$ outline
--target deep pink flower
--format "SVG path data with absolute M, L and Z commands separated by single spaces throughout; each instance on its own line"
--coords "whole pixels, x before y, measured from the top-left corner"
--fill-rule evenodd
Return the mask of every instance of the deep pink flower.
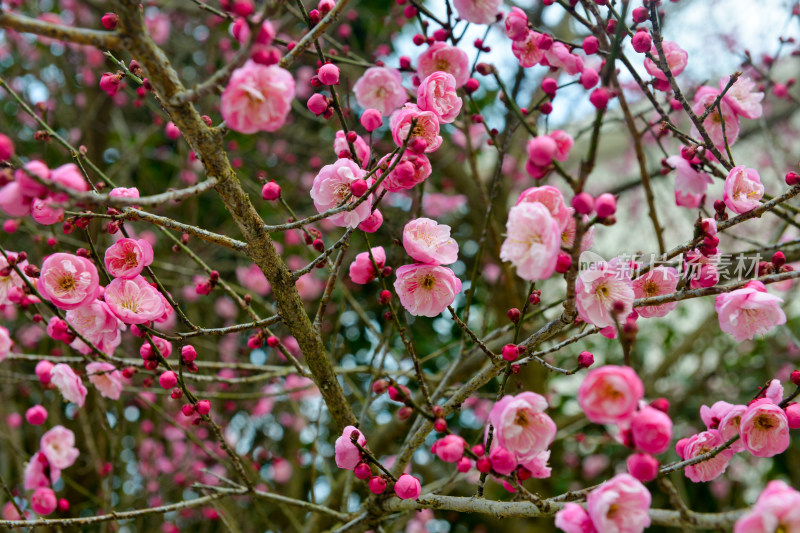
M 353 161 L 349 159 L 339 159 L 333 164 L 322 167 L 313 182 L 311 196 L 319 213 L 332 209 L 340 205 L 349 197 L 349 203 L 354 203 L 359 199 L 351 194 L 351 184 L 361 179 L 367 174 Z M 372 200 L 368 198 L 351 211 L 345 211 L 329 216 L 328 220 L 335 225 L 342 227 L 356 227 L 370 216 Z
M 727 207 L 736 213 L 744 213 L 753 209 L 760 205 L 760 201 L 764 194 L 764 188 L 757 170 L 744 167 L 743 165 L 732 168 L 725 180 L 723 199 Z
M 153 259 L 153 249 L 149 242 L 143 239 L 121 238 L 105 251 L 105 262 L 106 268 L 111 275 L 118 278 L 127 279 L 132 279 L 139 275 L 144 268 L 152 263 Z
M 460 88 L 466 83 L 469 78 L 470 69 L 469 60 L 467 54 L 459 48 L 448 45 L 442 42 L 435 42 L 426 49 L 421 55 L 418 60 L 418 75 L 420 80 L 423 80 L 436 71 L 441 71 L 449 73 L 454 76 L 456 83 L 456 88 Z
M 563 508 L 556 513 L 555 518 L 555 526 L 567 533 L 596 533 L 597 531 L 587 511 L 580 505 L 576 503 L 567 503 Z
M 58 503 L 58 501 L 54 491 L 48 487 L 38 487 L 31 496 L 31 507 L 35 513 L 41 516 L 45 516 L 50 514 L 56 510 Z
M 25 196 L 21 187 L 17 181 L 12 181 L 0 187 L 0 207 L 9 217 L 22 217 L 26 216 L 30 213 L 32 200 L 30 196 Z
M 703 196 L 705 195 L 708 185 L 712 183 L 712 178 L 705 173 L 695 170 L 690 163 L 680 155 L 674 155 L 666 159 L 666 163 L 671 167 L 676 170 L 675 187 L 674 185 L 676 204 L 683 207 L 691 208 L 695 208 L 699 207 Z
M 676 291 L 680 276 L 674 267 L 658 266 L 633 281 L 632 286 L 635 298 L 645 298 L 671 294 Z M 658 305 L 638 306 L 636 310 L 640 316 L 645 318 L 656 317 L 662 317 L 666 315 L 677 306 L 677 302 L 669 302 Z
M 400 499 L 417 499 L 421 493 L 421 485 L 419 480 L 415 477 L 404 473 L 397 480 L 394 487 L 395 493 Z
M 452 123 L 458 115 L 462 107 L 462 100 L 456 92 L 456 81 L 452 74 L 446 72 L 438 71 L 431 74 L 420 83 L 417 92 L 417 105 L 421 110 L 434 112 L 440 123 Z
M 587 497 L 587 510 L 592 522 L 599 532 L 634 533 L 640 533 L 650 525 L 649 511 L 651 502 L 651 495 L 642 483 L 630 475 L 625 473 L 617 475 L 589 493 Z
M 402 305 L 411 315 L 418 316 L 435 317 L 442 313 L 454 301 L 456 296 L 461 292 L 462 284 L 451 269 L 443 266 L 418 264 L 400 266 L 396 272 L 396 280 L 393 285 Z
M 403 245 L 407 253 L 416 261 L 432 265 L 446 265 L 456 262 L 458 255 L 458 243 L 450 237 L 450 226 L 439 224 L 434 220 L 427 218 L 417 218 L 407 223 L 403 231 Z
M 425 150 L 427 153 L 436 151 L 441 145 L 443 140 L 440 134 L 440 130 L 439 121 L 437 115 L 431 111 L 423 111 L 415 104 L 404 104 L 402 109 L 392 114 L 390 121 L 390 125 L 392 133 L 392 137 L 397 146 L 402 146 L 410 134 L 410 140 L 421 139 L 427 143 Z M 413 120 L 417 120 L 413 130 L 411 130 L 411 125 Z
M 72 431 L 60 425 L 58 425 L 47 431 L 41 438 L 40 443 L 40 450 L 48 460 L 50 466 L 62 470 L 73 465 L 81 453 L 75 446 L 75 436 Z
M 88 259 L 65 253 L 56 253 L 47 257 L 42 264 L 40 276 L 37 283 L 37 289 L 44 299 L 51 301 L 56 306 L 65 310 L 75 309 L 90 302 L 96 298 L 100 291 L 98 273 L 94 264 Z
M 104 298 L 112 313 L 123 322 L 127 324 L 140 324 L 158 319 L 164 314 L 165 309 L 164 302 L 159 294 L 158 290 L 151 285 L 140 275 L 132 279 L 115 278 L 105 289 Z
M 369 146 L 362 137 L 357 135 L 354 144 L 356 154 L 361 164 L 362 168 L 366 168 L 369 164 L 371 151 Z M 338 157 L 340 153 L 345 152 L 350 153 L 350 148 L 343 130 L 339 130 L 336 134 L 333 146 L 335 153 Z
M 275 131 L 284 125 L 291 109 L 291 104 L 295 94 L 295 81 L 288 71 L 277 65 L 263 66 L 249 59 L 244 65 L 234 71 L 221 97 L 220 111 L 228 127 L 241 133 L 250 134 L 260 131 Z
M 552 275 L 555 269 L 561 245 L 561 229 L 557 220 L 553 218 L 545 203 L 523 201 L 510 209 L 506 227 L 507 236 L 501 247 L 500 256 L 501 260 L 510 262 L 517 268 L 517 275 L 523 279 L 531 281 L 546 279 Z
M 539 63 L 544 57 L 544 50 L 539 47 L 540 34 L 532 30 L 528 30 L 524 38 L 515 40 L 512 44 L 512 53 L 517 59 L 521 67 L 526 68 L 532 67 Z
M 734 526 L 733 533 L 758 533 L 793 532 L 800 531 L 800 493 L 779 479 L 769 482 L 758 498 L 753 508 L 738 519 Z
M 53 366 L 50 372 L 50 381 L 59 391 L 66 401 L 75 403 L 80 407 L 84 406 L 85 399 L 88 391 L 83 384 L 79 376 L 78 377 L 69 365 L 60 363 Z M 65 466 L 60 468 L 66 468 Z
M 90 188 L 85 177 L 76 164 L 72 163 L 67 163 L 52 170 L 49 177 L 49 180 L 63 187 L 80 192 L 87 192 Z M 56 191 L 51 193 L 54 199 L 60 202 L 68 201 L 69 196 L 65 193 Z
M 350 279 L 357 284 L 366 284 L 373 280 L 376 276 L 380 275 L 380 272 L 376 272 L 369 252 L 363 252 L 358 254 L 350 266 L 349 271 Z M 385 251 L 383 247 L 380 246 L 371 248 L 371 252 L 377 266 L 380 270 L 384 267 L 386 260 Z
M 428 158 L 423 154 L 416 154 L 408 150 L 401 156 L 401 160 L 381 182 L 381 187 L 390 192 L 397 192 L 410 189 L 426 180 L 432 174 L 432 167 Z M 388 155 L 383 157 L 378 165 L 386 164 L 389 169 L 397 156 L 391 157 Z M 384 174 L 384 171 L 378 170 L 375 175 L 379 178 Z M 430 194 L 426 194 L 423 199 L 427 198 Z
M 86 365 L 86 370 L 89 381 L 96 387 L 102 396 L 114 400 L 118 400 L 121 394 L 122 388 L 122 374 L 113 364 L 105 362 L 92 362 Z
M 489 422 L 493 425 L 496 443 L 514 454 L 519 462 L 529 461 L 543 452 L 548 448 L 554 439 L 557 428 L 552 419 L 544 412 L 547 407 L 547 400 L 541 395 L 531 392 L 524 392 L 517 395 L 506 395 L 492 407 L 489 417 Z
M 64 221 L 64 209 L 58 206 L 58 202 L 52 197 L 45 198 L 34 198 L 31 203 L 31 217 L 38 223 L 44 225 L 52 225 Z
M 606 365 L 590 371 L 579 387 L 578 400 L 580 406 L 590 421 L 602 424 L 617 423 L 628 418 L 634 413 L 639 401 L 644 397 L 644 387 L 642 381 L 632 368 L 625 366 Z
M 502 0 L 453 0 L 453 4 L 457 11 L 459 18 L 475 24 L 491 24 L 495 22 Z
M 724 473 L 730 460 L 735 453 L 728 447 L 713 458 L 685 467 L 684 473 L 692 482 L 705 482 L 715 479 Z M 718 430 L 708 430 L 692 436 L 682 442 L 679 455 L 683 460 L 688 460 L 717 448 L 725 442 Z M 676 444 L 676 451 L 680 448 Z
M 634 298 L 634 292 L 631 281 L 626 274 L 608 263 L 599 261 L 580 271 L 576 283 L 576 305 L 579 315 L 583 320 L 601 328 L 615 325 L 614 314 L 619 307 L 618 320 L 624 319 L 631 311 Z
M 443 461 L 453 463 L 458 462 L 464 455 L 464 450 L 467 444 L 465 440 L 460 436 L 450 434 L 434 442 L 431 451 L 433 453 Z
M 758 119 L 762 114 L 762 107 L 761 102 L 764 97 L 764 92 L 755 92 L 757 85 L 749 76 L 740 76 L 728 90 L 723 97 L 723 101 L 727 103 L 736 114 L 749 119 Z M 720 92 L 724 90 L 730 80 L 730 76 L 726 76 L 719 80 L 718 84 Z
M 384 116 L 388 116 L 396 109 L 400 108 L 408 99 L 407 93 L 402 84 L 402 75 L 398 70 L 384 67 L 371 67 L 358 79 L 353 87 L 354 94 L 359 105 L 366 109 L 377 109 Z
M 763 283 L 754 280 L 749 282 L 744 287 L 717 296 L 715 302 L 715 308 L 718 314 L 720 328 L 725 332 L 731 335 L 738 342 L 748 339 L 752 339 L 757 335 L 765 335 L 776 326 L 786 324 L 786 316 L 780 306 L 783 300 L 776 296 L 768 294 Z
M 768 399 L 760 399 L 750 404 L 742 416 L 739 431 L 744 448 L 756 457 L 770 457 L 782 453 L 788 448 L 790 441 L 788 419 L 782 408 Z
M 665 413 L 650 406 L 646 406 L 634 414 L 630 422 L 631 437 L 635 446 L 644 452 L 651 454 L 660 454 L 668 449 L 672 438 L 672 433 L 673 423 L 669 416 Z
M 676 77 L 682 73 L 688 62 L 688 53 L 679 47 L 677 43 L 670 41 L 663 41 L 662 46 L 665 56 L 666 62 L 672 74 Z M 668 81 L 666 75 L 660 68 L 657 63 L 648 58 L 644 58 L 644 65 L 647 72 L 652 76 L 659 80 L 666 82 Z M 660 61 L 656 47 L 653 45 L 650 51 L 654 58 Z
M 657 477 L 659 469 L 659 461 L 652 455 L 645 453 L 634 453 L 627 458 L 626 463 L 628 472 L 635 478 L 643 482 L 651 481 Z
M 525 39 L 528 31 L 528 26 L 529 20 L 527 14 L 518 7 L 512 7 L 505 19 L 505 32 L 509 39 L 516 41 Z
M 335 446 L 335 460 L 338 467 L 343 469 L 352 470 L 361 462 L 361 451 L 352 443 L 351 434 L 355 431 L 359 431 L 359 435 L 357 439 L 358 444 L 365 448 L 366 444 L 366 438 L 358 429 L 352 426 L 345 427 L 341 436 L 336 439 Z
M 25 466 L 24 475 L 24 486 L 25 490 L 33 490 L 39 487 L 48 487 L 60 479 L 61 470 L 51 464 L 43 452 L 37 451 Z

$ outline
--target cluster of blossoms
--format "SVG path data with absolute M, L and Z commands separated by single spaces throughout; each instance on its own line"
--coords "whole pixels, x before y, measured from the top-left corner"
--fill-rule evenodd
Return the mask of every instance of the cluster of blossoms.
M 39 515 L 45 516 L 53 513 L 56 509 L 65 510 L 69 508 L 69 504 L 66 499 L 58 500 L 55 492 L 52 487 L 61 477 L 61 472 L 74 464 L 80 455 L 80 451 L 75 446 L 75 436 L 72 431 L 58 424 L 43 434 L 40 441 L 40 448 L 31 458 L 26 465 L 24 475 L 24 488 L 33 492 L 30 498 L 32 510 Z M 33 424 L 38 425 L 43 423 L 42 416 L 46 417 L 46 411 L 40 406 L 36 406 L 37 413 L 32 414 L 28 410 L 28 419 Z M 43 416 L 40 411 L 45 411 Z
M 51 170 L 43 161 L 33 160 L 13 172 L 13 177 L 6 175 L 0 175 L 0 209 L 11 217 L 24 217 L 29 215 L 39 224 L 50 225 L 62 222 L 64 218 L 63 204 L 69 200 L 69 194 L 58 189 L 85 192 L 89 190 L 89 185 L 77 165 L 69 163 Z

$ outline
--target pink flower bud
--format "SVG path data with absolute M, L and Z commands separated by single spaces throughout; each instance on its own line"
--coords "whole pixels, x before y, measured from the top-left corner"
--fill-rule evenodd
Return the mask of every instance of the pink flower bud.
M 271 180 L 262 187 L 262 197 L 264 200 L 273 201 L 277 200 L 281 194 L 281 187 L 273 180 Z
M 396 482 L 394 487 L 395 493 L 400 499 L 415 499 L 419 497 L 421 493 L 421 485 L 418 479 L 408 474 L 402 474 Z
M 381 211 L 376 209 L 372 214 L 359 224 L 358 228 L 368 233 L 373 233 L 377 231 L 381 226 L 384 219 Z
M 474 78 L 469 78 L 465 84 L 464 86 L 464 90 L 468 93 L 472 93 L 476 91 L 477 91 L 480 86 L 480 82 Z
M 101 18 L 101 23 L 106 30 L 112 30 L 116 28 L 118 24 L 119 19 L 116 14 L 111 12 L 106 12 Z
M 593 91 L 590 95 L 590 102 L 598 109 L 606 109 L 610 96 L 609 91 L 601 86 Z
M 785 177 L 785 182 L 790 186 L 794 186 L 800 183 L 800 174 L 793 172 L 788 172 Z
M 57 498 L 54 491 L 48 487 L 40 487 L 36 489 L 31 497 L 31 506 L 34 512 L 42 516 L 48 515 L 55 511 L 58 505 Z
M 616 199 L 611 193 L 604 193 L 597 197 L 595 204 L 595 209 L 598 217 L 603 218 L 610 217 L 616 213 Z
M 50 362 L 45 360 L 40 360 L 37 364 L 35 368 L 35 372 L 40 381 L 44 385 L 48 385 L 50 382 L 50 374 L 52 369 L 54 365 Z
M 653 455 L 642 453 L 635 453 L 628 457 L 626 462 L 628 471 L 633 477 L 643 482 L 647 482 L 655 479 L 658 473 L 659 462 Z
M 640 53 L 644 53 L 648 52 L 651 48 L 652 44 L 652 39 L 650 35 L 645 31 L 638 31 L 633 37 L 631 42 L 633 47 L 636 52 Z
M 595 201 L 593 197 L 589 194 L 585 192 L 581 192 L 572 199 L 571 204 L 574 209 L 580 214 L 585 215 L 589 215 L 594 209 L 594 205 Z
M 371 469 L 367 463 L 361 462 L 355 467 L 354 472 L 355 476 L 359 479 L 363 480 L 369 478 L 371 474 Z
M 48 412 L 43 406 L 39 405 L 35 405 L 27 410 L 25 414 L 25 418 L 29 424 L 34 425 L 41 425 L 47 420 L 48 416 Z
M 366 181 L 362 179 L 357 180 L 352 182 L 350 186 L 351 191 L 354 196 L 359 197 L 363 196 L 367 191 L 369 187 Z
M 376 109 L 370 108 L 363 112 L 360 118 L 360 124 L 364 127 L 366 131 L 371 132 L 379 128 L 382 124 L 382 117 L 380 112 Z
M 583 368 L 587 368 L 591 366 L 594 362 L 594 358 L 592 353 L 587 351 L 582 351 L 578 357 L 578 366 Z
M 101 77 L 99 84 L 101 89 L 106 92 L 110 96 L 114 96 L 120 89 L 121 82 L 119 77 L 115 74 L 110 73 L 106 72 Z
M 178 380 L 176 374 L 172 371 L 164 371 L 159 377 L 159 385 L 164 389 L 168 390 L 174 388 L 177 384 Z
M 641 6 L 634 9 L 632 13 L 633 21 L 638 24 L 645 22 L 649 17 L 649 13 L 647 8 Z
M 472 461 L 467 457 L 462 457 L 457 464 L 457 470 L 462 473 L 466 473 L 471 469 L 472 465 Z
M 508 344 L 503 347 L 502 351 L 502 355 L 503 359 L 510 362 L 516 360 L 519 355 L 519 349 L 517 345 L 512 344 Z
M 184 416 L 189 417 L 193 415 L 195 411 L 194 405 L 190 404 L 184 404 L 181 409 Z
M 587 55 L 591 55 L 596 53 L 599 49 L 599 43 L 598 39 L 594 36 L 587 36 L 582 43 L 582 47 L 584 51 Z
M 196 410 L 198 414 L 203 415 L 208 415 L 211 409 L 211 405 L 209 400 L 199 400 L 196 405 Z
M 197 353 L 195 348 L 191 345 L 184 345 L 181 349 L 181 356 L 184 362 L 193 362 L 197 357 Z
M 498 445 L 492 451 L 489 456 L 489 461 L 490 459 L 492 469 L 496 472 L 503 475 L 508 475 L 516 469 L 517 463 L 515 454 Z
M 369 489 L 372 493 L 377 494 L 382 494 L 385 492 L 387 485 L 385 479 L 379 476 L 373 476 L 370 480 L 368 484 Z
M 328 109 L 329 105 L 327 98 L 323 95 L 319 93 L 315 93 L 308 99 L 307 105 L 308 109 L 317 116 L 321 115 Z
M 171 121 L 166 124 L 165 129 L 165 133 L 170 140 L 174 140 L 178 139 L 181 135 L 180 131 L 174 123 Z
M 546 94 L 552 96 L 556 94 L 558 87 L 558 83 L 555 79 L 551 78 L 545 78 L 541 84 L 542 91 Z
M 328 63 L 319 68 L 318 73 L 319 80 L 325 85 L 338 85 L 340 72 L 339 68 L 335 65 L 331 63 Z
M 571 265 L 571 258 L 568 254 L 561 252 L 558 256 L 556 266 L 555 268 L 556 272 L 563 274 L 567 272 Z

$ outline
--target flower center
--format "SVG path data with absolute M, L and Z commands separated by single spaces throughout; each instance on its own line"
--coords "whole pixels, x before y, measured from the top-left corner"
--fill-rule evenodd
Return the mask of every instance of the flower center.
M 444 72 L 448 72 L 450 67 L 449 61 L 445 59 L 438 59 L 436 63 L 436 70 L 442 71 Z
M 768 430 L 775 427 L 772 418 L 766 415 L 761 415 L 756 418 L 754 422 L 755 426 L 759 429 L 764 430 Z
M 516 414 L 514 422 L 517 425 L 521 427 L 526 427 L 530 424 L 530 420 L 526 411 L 522 410 L 518 410 Z
M 645 283 L 643 289 L 644 294 L 648 296 L 654 296 L 658 295 L 658 285 L 654 281 L 650 280 Z
M 74 278 L 71 274 L 66 274 L 60 278 L 57 285 L 60 291 L 64 292 L 68 292 L 72 290 L 76 287 L 76 282 Z
M 424 289 L 429 290 L 433 288 L 435 284 L 435 277 L 431 274 L 426 274 L 420 281 L 420 286 Z

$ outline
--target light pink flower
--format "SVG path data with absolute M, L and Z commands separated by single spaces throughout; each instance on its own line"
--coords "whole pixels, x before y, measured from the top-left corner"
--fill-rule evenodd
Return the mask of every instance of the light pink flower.
M 24 475 L 24 486 L 25 490 L 33 490 L 39 487 L 48 487 L 60 479 L 61 470 L 50 464 L 48 459 L 41 451 L 37 451 L 25 466 Z
M 551 468 L 547 466 L 551 454 L 551 450 L 546 450 L 536 455 L 519 458 L 520 465 L 530 472 L 532 477 L 538 479 L 545 479 L 551 477 Z
M 724 154 L 726 150 L 725 146 L 726 140 L 729 147 L 733 146 L 739 136 L 740 123 L 739 118 L 724 100 L 719 103 L 719 108 L 714 108 L 704 121 L 703 125 L 716 147 Z M 694 97 L 695 102 L 692 107 L 695 114 L 699 116 L 705 113 L 707 106 L 713 105 L 720 92 L 713 87 L 700 87 Z M 696 137 L 700 134 L 696 127 L 692 124 L 692 135 Z M 723 135 L 723 123 L 725 131 Z
M 581 57 L 571 53 L 568 47 L 563 43 L 555 41 L 548 49 L 544 51 L 544 63 L 552 67 L 563 68 L 568 74 L 572 75 L 579 74 L 583 71 L 584 67 L 583 61 Z
M 0 187 L 0 207 L 9 217 L 22 217 L 26 216 L 30 213 L 32 198 L 24 195 L 20 184 L 16 181 L 12 181 Z
M 405 89 L 402 85 L 402 75 L 398 70 L 384 67 L 371 67 L 358 79 L 353 87 L 354 94 L 359 105 L 367 110 L 371 108 L 379 110 L 383 116 L 387 116 L 400 107 L 407 101 L 408 97 Z
M 221 97 L 220 111 L 228 127 L 241 133 L 250 134 L 260 131 L 275 131 L 284 125 L 291 109 L 291 104 L 295 94 L 295 83 L 291 73 L 277 65 L 266 66 L 258 64 L 249 59 L 244 65 L 234 71 Z
M 635 279 L 632 284 L 635 298 L 645 298 L 658 296 L 675 293 L 680 277 L 677 270 L 673 267 L 657 266 L 645 274 Z M 677 302 L 669 302 L 658 305 L 639 306 L 636 309 L 639 315 L 644 318 L 657 317 L 662 317 L 666 315 L 677 306 Z
M 86 370 L 89 381 L 96 387 L 102 396 L 114 400 L 118 400 L 121 394 L 122 388 L 122 374 L 113 364 L 105 362 L 92 362 L 86 365 Z
M 16 290 L 25 288 L 25 281 L 17 273 L 13 268 L 10 268 L 7 276 L 0 275 L 0 306 L 14 304 L 9 298 L 9 291 L 16 292 Z M 10 266 L 5 257 L 0 255 L 0 271 L 4 270 Z M 17 262 L 17 266 L 22 270 L 28 265 L 27 260 Z M 19 258 L 16 252 L 6 251 L 7 257 Z
M 752 339 L 757 335 L 764 335 L 775 327 L 786 323 L 786 316 L 780 306 L 783 300 L 776 296 L 768 294 L 762 282 L 753 280 L 742 288 L 718 295 L 715 301 L 715 308 L 718 314 L 720 327 L 723 331 L 731 335 L 738 342 L 748 339 Z
M 569 216 L 568 216 L 566 225 L 561 234 L 561 242 L 562 248 L 571 249 L 574 243 L 576 228 L 576 222 L 574 216 L 574 208 L 568 207 Z M 594 240 L 594 225 L 587 230 L 585 232 L 581 241 L 581 252 L 586 251 L 592 247 Z M 584 215 L 583 220 L 584 223 L 588 222 L 589 217 Z
M 622 272 L 605 261 L 592 264 L 589 268 L 580 270 L 576 282 L 576 305 L 579 315 L 583 320 L 601 328 L 615 326 L 614 314 L 615 306 L 619 306 L 618 320 L 623 320 L 631 311 L 634 298 L 634 293 L 631 280 Z
M 369 252 L 363 252 L 358 254 L 350 266 L 349 271 L 350 278 L 354 283 L 363 285 L 368 283 L 381 273 L 376 272 Z M 379 246 L 371 248 L 372 257 L 380 270 L 385 266 L 386 258 L 384 247 Z
M 140 324 L 157 319 L 163 315 L 165 310 L 164 302 L 160 296 L 157 289 L 152 286 L 140 275 L 132 279 L 115 278 L 105 289 L 104 298 L 112 313 L 123 322 L 127 324 Z
M 723 199 L 727 207 L 736 213 L 744 213 L 753 209 L 760 205 L 760 201 L 764 194 L 764 187 L 760 179 L 759 173 L 754 169 L 747 168 L 742 165 L 732 168 L 725 180 Z
M 256 263 L 254 263 L 249 266 L 242 266 L 236 267 L 236 277 L 240 284 L 248 290 L 262 296 L 269 294 L 271 287 L 266 277 Z
M 565 162 L 568 158 L 571 150 L 574 144 L 574 139 L 569 134 L 562 130 L 554 130 L 549 135 L 556 143 L 555 159 L 561 162 Z
M 115 277 L 125 279 L 132 279 L 139 275 L 144 268 L 152 263 L 153 259 L 153 249 L 149 242 L 143 239 L 121 238 L 105 251 L 105 264 L 109 274 Z
M 80 334 L 106 354 L 112 354 L 121 341 L 121 331 L 125 330 L 125 326 L 111 311 L 109 307 L 104 301 L 94 300 L 88 304 L 67 312 L 65 317 L 67 322 Z M 75 338 L 70 346 L 85 354 L 90 354 L 93 350 L 79 338 Z
M 530 29 L 524 39 L 515 40 L 512 44 L 512 53 L 517 59 L 521 67 L 526 68 L 532 67 L 539 63 L 544 57 L 544 51 L 539 46 L 539 40 L 542 35 Z
M 529 20 L 527 14 L 518 7 L 512 7 L 505 19 L 505 30 L 506 34 L 512 41 L 523 40 L 526 36 L 528 29 Z
M 599 532 L 632 533 L 640 533 L 650 525 L 649 511 L 651 502 L 651 495 L 642 483 L 629 474 L 623 473 L 617 475 L 589 493 L 587 497 L 587 510 L 592 522 Z
M 0 363 L 4 360 L 10 351 L 13 344 L 8 329 L 0 325 Z
M 80 377 L 76 375 L 72 368 L 66 364 L 60 363 L 53 366 L 50 372 L 50 381 L 59 391 L 66 401 L 75 403 L 80 407 L 84 406 L 85 399 L 88 392 L 82 382 Z
M 403 307 L 412 315 L 417 316 L 436 317 L 452 304 L 456 296 L 461 292 L 462 284 L 451 269 L 442 266 L 418 264 L 400 266 L 396 272 L 396 279 L 394 286 Z
M 425 151 L 427 153 L 435 151 L 441 146 L 443 140 L 440 134 L 440 130 L 439 121 L 437 115 L 431 111 L 423 111 L 415 104 L 404 104 L 402 109 L 392 114 L 390 121 L 390 125 L 392 133 L 392 137 L 397 146 L 402 146 L 410 134 L 410 140 L 418 138 L 424 140 L 427 144 Z M 411 130 L 411 122 L 416 119 L 416 124 L 413 130 Z
M 432 168 L 429 159 L 423 154 L 416 154 L 408 150 L 401 156 L 401 160 L 381 182 L 381 187 L 390 192 L 397 192 L 410 189 L 426 180 L 432 174 Z M 389 169 L 397 156 L 391 157 L 388 155 L 383 157 L 378 164 L 386 164 Z M 384 174 L 384 171 L 378 170 L 375 175 L 379 178 Z M 430 195 L 426 194 L 423 198 L 423 201 Z
M 703 196 L 705 195 L 708 185 L 712 183 L 712 178 L 705 173 L 695 170 L 690 163 L 680 155 L 674 155 L 666 159 L 666 163 L 671 167 L 677 171 L 675 181 L 675 197 L 677 205 L 689 208 L 695 208 L 699 207 Z
M 764 97 L 764 92 L 755 92 L 757 85 L 749 76 L 740 76 L 728 90 L 723 97 L 723 101 L 725 101 L 737 115 L 750 119 L 758 119 L 762 114 L 762 107 L 761 102 Z M 730 76 L 726 76 L 719 80 L 718 85 L 721 93 L 730 81 Z
M 672 74 L 676 77 L 682 73 L 688 62 L 688 53 L 679 47 L 677 43 L 670 41 L 663 41 L 662 45 L 665 56 L 666 62 Z M 657 63 L 648 58 L 644 58 L 644 66 L 647 72 L 652 76 L 664 82 L 668 81 L 666 75 L 660 68 Z M 650 51 L 654 58 L 660 61 L 658 52 L 654 44 Z
M 98 273 L 96 267 L 90 260 L 67 253 L 56 253 L 47 257 L 42 264 L 40 276 L 37 283 L 37 288 L 43 298 L 50 301 L 56 306 L 65 310 L 74 309 L 90 302 L 96 298 L 100 291 Z
M 345 427 L 341 436 L 336 439 L 335 446 L 335 460 L 338 467 L 343 469 L 352 470 L 361 462 L 361 451 L 352 443 L 351 435 L 353 431 L 359 431 L 353 425 Z M 367 440 L 361 432 L 357 439 L 358 444 L 365 448 Z
M 416 261 L 432 265 L 446 265 L 456 262 L 458 255 L 458 243 L 450 237 L 450 226 L 438 223 L 434 220 L 427 218 L 417 218 L 407 223 L 403 231 L 403 245 L 407 253 Z
M 467 444 L 465 440 L 460 436 L 451 434 L 444 437 L 434 442 L 431 451 L 433 453 L 443 461 L 453 463 L 458 462 L 464 455 L 464 450 Z
M 741 419 L 739 430 L 744 448 L 756 457 L 770 457 L 782 453 L 788 448 L 790 441 L 788 419 L 783 409 L 768 399 L 760 399 L 750 404 Z
M 546 450 L 553 441 L 557 428 L 552 419 L 544 412 L 547 407 L 547 400 L 541 395 L 531 392 L 524 392 L 515 396 L 511 395 L 506 395 L 492 407 L 489 417 L 489 421 L 494 427 L 494 433 L 497 444 L 514 454 L 519 462 L 528 461 Z
M 417 499 L 421 493 L 421 485 L 419 480 L 415 477 L 404 473 L 397 480 L 394 487 L 395 493 L 400 499 Z
M 580 505 L 576 503 L 567 503 L 563 508 L 556 513 L 555 518 L 555 526 L 567 533 L 596 533 L 597 531 L 587 511 Z
M 568 207 L 560 190 L 552 186 L 547 185 L 539 187 L 532 187 L 525 190 L 519 196 L 515 205 L 518 205 L 524 202 L 536 202 L 540 203 L 546 207 L 554 219 L 558 222 L 560 230 L 563 231 L 567 226 L 569 221 L 572 217 L 572 209 Z
M 502 0 L 453 0 L 453 4 L 457 10 L 459 18 L 475 24 L 493 24 L 496 20 L 496 16 L 499 11 Z
M 366 168 L 369 164 L 371 151 L 369 146 L 362 137 L 357 135 L 354 143 L 353 144 L 355 148 L 357 157 L 361 164 L 362 168 Z M 340 153 L 345 152 L 350 153 L 350 148 L 343 130 L 337 130 L 335 138 L 333 148 L 336 155 L 338 158 Z
M 517 275 L 523 279 L 531 281 L 546 279 L 552 275 L 555 269 L 561 244 L 561 229 L 557 220 L 553 218 L 546 205 L 538 202 L 523 201 L 510 209 L 506 227 L 507 236 L 501 247 L 500 256 L 501 260 L 510 262 L 517 268 Z
M 48 431 L 41 437 L 40 444 L 40 450 L 45 456 L 51 466 L 61 470 L 72 466 L 80 454 L 80 452 L 75 446 L 75 436 L 72 431 L 60 425 L 57 425 Z
M 116 198 L 139 198 L 140 196 L 139 190 L 135 187 L 129 188 L 118 187 L 113 189 L 109 193 L 109 197 Z
M 700 408 L 700 418 L 709 430 L 715 429 L 713 430 L 719 429 L 721 422 L 734 406 L 734 405 L 724 401 L 717 401 L 710 407 L 703 405 Z
M 749 407 L 745 405 L 733 405 L 722 418 L 718 425 L 721 437 L 725 441 L 739 434 L 740 426 L 742 417 Z M 731 449 L 735 452 L 740 452 L 744 450 L 744 445 L 741 437 L 731 445 Z
M 67 163 L 52 170 L 49 177 L 49 180 L 66 188 L 81 192 L 87 192 L 90 188 L 83 174 L 75 163 Z M 69 197 L 66 193 L 56 191 L 50 194 L 56 201 L 63 202 L 67 201 Z
M 421 110 L 433 112 L 441 123 L 452 123 L 458 115 L 462 107 L 462 100 L 456 92 L 456 81 L 452 74 L 446 72 L 438 71 L 431 74 L 420 83 L 417 92 L 417 105 Z
M 695 483 L 713 480 L 724 473 L 730 460 L 734 454 L 733 450 L 727 448 L 711 459 L 706 460 L 686 467 L 684 471 L 686 476 Z M 710 430 L 696 434 L 684 441 L 680 456 L 685 461 L 708 452 L 721 445 L 725 442 L 717 430 Z
M 733 533 L 758 533 L 793 532 L 800 531 L 800 493 L 782 481 L 776 480 L 768 483 L 758 498 L 753 508 L 738 519 L 734 526 Z
M 664 412 L 649 406 L 648 405 L 634 414 L 630 422 L 631 437 L 636 447 L 642 451 L 651 454 L 658 454 L 662 453 L 668 449 L 672 438 L 672 433 L 673 423 L 669 416 Z
M 459 48 L 448 45 L 442 42 L 435 42 L 426 49 L 421 55 L 418 60 L 418 72 L 419 79 L 423 80 L 436 71 L 441 71 L 449 73 L 454 76 L 456 83 L 456 88 L 460 88 L 466 83 L 469 78 L 470 69 L 469 60 L 467 54 Z
M 362 179 L 366 173 L 353 161 L 349 159 L 339 159 L 333 165 L 324 165 L 314 179 L 310 195 L 319 214 L 342 204 L 349 195 L 348 203 L 354 203 L 359 199 L 351 194 L 351 184 L 357 180 Z M 368 198 L 351 211 L 344 211 L 330 216 L 327 220 L 337 226 L 354 228 L 370 216 L 372 199 Z
M 644 387 L 642 381 L 633 369 L 625 366 L 606 365 L 590 371 L 579 387 L 578 400 L 580 406 L 590 421 L 602 424 L 618 423 L 630 417 L 636 410 L 638 403 L 644 396 Z

